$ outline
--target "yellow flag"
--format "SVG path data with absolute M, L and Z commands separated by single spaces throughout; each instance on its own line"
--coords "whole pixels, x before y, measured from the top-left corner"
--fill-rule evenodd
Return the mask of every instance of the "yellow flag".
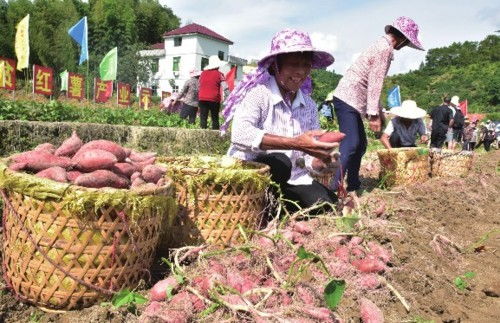
M 29 61 L 29 14 L 22 19 L 19 23 L 16 28 L 17 29 L 16 33 L 15 42 L 15 50 L 18 62 L 17 63 L 17 70 L 21 70 L 28 67 Z
M 5 75 L 4 77 L 5 71 L 5 61 L 1 60 L 3 61 L 0 61 L 0 88 L 5 87 Z

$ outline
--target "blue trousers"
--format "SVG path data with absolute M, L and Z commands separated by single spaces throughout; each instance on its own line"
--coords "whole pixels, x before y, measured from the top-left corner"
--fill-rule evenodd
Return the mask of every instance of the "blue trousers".
M 359 189 L 361 184 L 359 177 L 359 172 L 362 158 L 366 151 L 367 143 L 367 139 L 364 127 L 360 113 L 354 108 L 338 98 L 334 97 L 334 108 L 339 125 L 340 131 L 346 135 L 340 144 L 340 158 L 341 166 L 335 175 L 333 189 L 337 190 L 340 183 L 343 179 L 341 175 L 345 176 L 347 172 L 347 191 L 353 191 Z

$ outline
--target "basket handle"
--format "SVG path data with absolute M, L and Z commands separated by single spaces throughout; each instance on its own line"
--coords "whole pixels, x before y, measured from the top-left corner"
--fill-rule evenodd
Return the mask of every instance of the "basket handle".
M 21 228 L 35 247 L 36 250 L 51 264 L 57 269 L 67 276 L 88 288 L 96 291 L 102 294 L 110 296 L 114 294 L 115 292 L 89 283 L 75 276 L 63 268 L 47 255 L 38 245 L 35 241 L 31 234 L 24 225 L 24 222 L 22 222 L 21 217 L 13 207 L 10 202 L 6 195 L 4 190 L 0 190 L 0 192 L 5 202 L 5 204 L 12 212 L 16 216 L 18 221 L 22 223 Z

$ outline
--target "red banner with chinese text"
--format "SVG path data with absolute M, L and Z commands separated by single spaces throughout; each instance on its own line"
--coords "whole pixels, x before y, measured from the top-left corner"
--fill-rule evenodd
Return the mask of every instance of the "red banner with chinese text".
M 68 75 L 68 91 L 67 95 L 69 99 L 70 98 L 81 100 L 84 98 L 85 79 L 83 75 L 75 73 L 69 72 Z
M 163 99 L 170 97 L 172 93 L 167 91 L 162 91 L 161 94 L 161 98 L 163 102 Z
M 52 68 L 37 65 L 33 65 L 33 92 L 39 94 L 48 96 L 52 95 L 53 83 L 53 72 Z
M 112 95 L 113 91 L 113 82 L 112 80 L 106 81 L 104 81 L 98 78 L 95 78 L 94 97 L 95 102 L 98 103 L 103 103 L 107 102 Z
M 130 84 L 122 83 L 118 83 L 117 88 L 117 101 L 118 105 L 126 106 L 130 106 L 131 91 L 131 87 Z
M 140 107 L 145 109 L 145 110 L 149 109 L 150 106 L 151 108 L 152 90 L 153 89 L 147 88 L 141 88 L 140 93 Z
M 0 57 L 0 62 L 4 61 L 5 62 L 4 69 L 4 85 L 0 84 L 0 88 L 3 88 L 9 90 L 15 90 L 16 84 L 16 61 L 13 59 L 4 58 Z

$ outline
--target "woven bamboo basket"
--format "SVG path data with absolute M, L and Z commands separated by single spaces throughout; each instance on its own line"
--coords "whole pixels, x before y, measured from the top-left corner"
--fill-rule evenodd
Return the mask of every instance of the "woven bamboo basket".
M 432 177 L 443 177 L 447 176 L 456 177 L 462 177 L 467 175 L 472 167 L 473 161 L 473 152 L 467 151 L 456 152 L 448 150 L 442 150 L 440 151 L 431 151 L 431 173 Z
M 90 306 L 124 288 L 135 288 L 141 279 L 147 278 L 147 270 L 151 265 L 161 231 L 173 216 L 164 213 L 176 211 L 173 184 L 169 180 L 165 186 L 152 191 L 144 191 L 136 193 L 126 190 L 110 189 L 92 189 L 60 183 L 26 174 L 9 171 L 4 164 L 0 164 L 0 192 L 4 200 L 3 221 L 3 275 L 7 284 L 19 298 L 41 307 L 66 310 Z M 23 179 L 23 185 L 14 189 L 11 185 L 16 178 Z M 76 201 L 78 208 L 72 209 L 67 206 L 69 201 Z M 109 201 L 126 201 L 132 198 L 134 203 L 109 203 Z M 98 202 L 93 201 L 97 196 Z
M 198 244 L 209 244 L 219 246 L 229 246 L 235 243 L 240 243 L 245 240 L 238 227 L 251 231 L 258 228 L 262 221 L 266 204 L 265 192 L 269 182 L 269 166 L 255 162 L 235 160 L 231 158 L 203 156 L 199 157 L 164 157 L 158 158 L 158 162 L 165 165 L 169 169 L 168 174 L 173 180 L 176 187 L 178 214 L 170 231 L 161 239 L 169 246 L 178 246 Z M 230 167 L 221 166 L 225 159 L 236 163 Z
M 385 149 L 377 151 L 381 167 L 380 175 L 379 178 L 381 186 L 388 187 L 418 183 L 428 179 L 430 174 L 429 151 L 427 148 L 393 148 L 391 149 Z

